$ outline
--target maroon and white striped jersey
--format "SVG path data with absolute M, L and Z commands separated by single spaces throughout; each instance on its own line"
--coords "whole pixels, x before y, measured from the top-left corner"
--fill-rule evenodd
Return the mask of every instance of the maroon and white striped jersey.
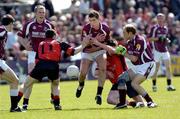
M 44 21 L 44 22 L 40 24 L 36 21 L 36 19 L 33 20 L 28 22 L 24 25 L 22 30 L 19 33 L 18 31 L 18 36 L 22 37 L 23 38 L 28 38 L 31 42 L 32 47 L 35 52 L 39 51 L 38 50 L 38 47 L 40 42 L 45 40 L 45 31 L 48 29 L 54 29 L 54 26 L 49 22 L 51 21 L 45 20 Z
M 168 35 L 168 28 L 165 26 L 159 26 L 158 24 L 156 25 L 155 25 L 151 28 L 150 33 L 148 36 L 148 38 L 153 37 L 154 38 L 158 38 L 164 36 L 162 37 L 167 37 Z M 168 51 L 167 44 L 166 42 L 158 41 L 153 41 L 152 44 L 153 49 L 154 49 L 160 52 L 167 52 Z
M 0 27 L 0 59 L 6 58 L 5 57 L 5 44 L 7 40 L 7 33 L 8 33 L 6 29 L 2 24 Z
M 104 43 L 106 44 L 109 39 L 110 41 L 110 30 L 108 26 L 104 24 L 100 23 L 100 28 L 97 30 L 96 30 L 93 28 L 92 28 L 90 24 L 86 24 L 83 28 L 81 38 L 83 41 L 83 38 L 87 35 L 91 34 L 93 38 L 94 37 L 95 37 L 99 34 L 103 34 L 105 35 L 105 39 L 104 39 L 99 42 Z M 83 52 L 85 52 L 89 53 L 97 51 L 103 49 L 101 48 L 100 47 L 93 44 L 91 45 L 89 45 L 84 48 Z
M 128 54 L 133 55 L 138 57 L 138 60 L 135 62 L 131 62 L 135 65 L 139 65 L 149 62 L 154 61 L 153 55 L 151 51 L 150 45 L 147 44 L 145 39 L 144 37 L 139 35 L 135 35 L 133 39 L 128 41 L 127 48 L 127 50 Z

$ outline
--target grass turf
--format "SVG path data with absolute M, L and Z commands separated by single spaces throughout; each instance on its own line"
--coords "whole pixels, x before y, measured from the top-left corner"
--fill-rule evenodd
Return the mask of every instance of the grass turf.
M 0 85 L 0 119 L 121 119 L 146 119 L 180 119 L 180 113 L 179 115 L 180 105 L 180 88 L 179 77 L 173 77 L 173 83 L 176 87 L 176 91 L 172 92 L 168 92 L 166 89 L 166 78 L 158 78 L 157 84 L 158 86 L 158 92 L 152 92 L 151 85 L 151 80 L 146 81 L 143 85 L 158 105 L 158 108 L 147 108 L 147 107 L 135 109 L 135 108 L 128 107 L 128 109 L 114 110 L 114 106 L 106 104 L 106 100 L 111 84 L 107 79 L 103 92 L 103 102 L 101 106 L 97 105 L 94 98 L 95 98 L 97 86 L 97 81 L 86 81 L 84 90 L 80 98 L 77 99 L 75 96 L 75 91 L 77 87 L 78 83 L 77 81 L 64 82 L 60 82 L 60 87 L 61 103 L 63 110 L 59 111 L 55 111 L 53 107 L 50 103 L 50 83 L 39 83 L 34 85 L 31 97 L 28 111 L 24 113 L 10 113 L 9 110 L 10 99 L 9 96 L 9 85 Z M 21 101 L 19 105 L 23 104 Z

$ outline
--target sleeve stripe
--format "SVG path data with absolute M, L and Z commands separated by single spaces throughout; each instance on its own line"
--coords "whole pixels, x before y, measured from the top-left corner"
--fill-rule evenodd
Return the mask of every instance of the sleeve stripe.
M 30 26 L 36 21 L 34 20 L 28 24 L 26 28 L 25 37 L 29 34 Z
M 6 31 L 2 31 L 1 33 L 0 31 L 0 36 L 3 37 L 5 35 Z

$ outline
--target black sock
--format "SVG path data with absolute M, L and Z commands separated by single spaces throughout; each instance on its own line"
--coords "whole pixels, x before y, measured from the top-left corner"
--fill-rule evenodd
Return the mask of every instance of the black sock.
M 171 79 L 167 79 L 167 84 L 168 86 L 171 85 Z
M 99 87 L 98 85 L 97 90 L 97 95 L 101 95 L 102 93 L 103 87 Z
M 156 86 L 156 80 L 152 80 L 153 86 Z
M 144 96 L 143 96 L 147 103 L 148 102 L 153 102 L 151 98 L 148 94 L 147 92 Z
M 84 80 L 83 82 L 79 82 L 79 86 L 84 87 Z
M 19 103 L 23 95 L 23 93 L 22 92 L 18 92 L 17 102 Z
M 13 109 L 17 107 L 17 96 L 10 96 L 11 100 L 11 109 Z
M 29 101 L 29 99 L 24 98 L 23 103 L 23 105 L 28 105 Z
M 119 89 L 119 100 L 121 105 L 127 104 L 126 103 L 126 95 L 127 91 L 124 89 Z

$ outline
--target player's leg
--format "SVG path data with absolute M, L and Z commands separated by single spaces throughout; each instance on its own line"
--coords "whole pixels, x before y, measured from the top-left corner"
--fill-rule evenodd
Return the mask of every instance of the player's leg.
M 156 63 L 156 68 L 154 73 L 152 77 L 152 88 L 153 92 L 156 92 L 157 90 L 157 86 L 156 86 L 158 71 L 159 71 L 160 63 L 162 59 L 163 58 L 162 53 L 158 52 L 159 51 L 154 50 L 154 59 Z
M 21 110 L 18 106 L 17 98 L 18 94 L 18 86 L 19 80 L 18 78 L 12 69 L 2 60 L 0 62 L 0 66 L 1 78 L 7 80 L 9 82 L 10 86 L 10 93 L 11 105 L 10 112 L 21 112 Z
M 126 71 L 122 73 L 118 78 L 118 88 L 119 98 L 119 102 L 116 106 L 115 109 L 127 108 L 125 107 L 127 107 L 126 98 L 127 91 L 126 82 L 127 82 L 131 80 L 130 77 L 131 77 L 129 73 L 127 72 L 129 71 Z
M 156 62 L 156 68 L 154 74 L 152 78 L 152 88 L 153 92 L 156 92 L 157 90 L 157 86 L 156 85 L 158 72 L 160 66 L 160 62 Z
M 102 92 L 106 77 L 106 68 L 107 64 L 106 66 L 107 60 L 106 62 L 107 57 L 106 54 L 103 54 L 99 55 L 96 59 L 96 61 L 98 69 L 98 84 L 97 91 L 95 99 L 96 99 L 96 103 L 100 105 L 102 104 L 102 97 L 101 99 Z
M 54 97 L 53 92 L 53 85 L 51 81 L 50 85 L 51 91 L 50 98 L 51 96 L 50 103 L 53 104 L 53 100 L 54 102 L 53 97 Z
M 52 80 L 51 85 L 51 91 L 53 92 L 51 92 L 53 96 L 52 98 L 53 98 L 54 109 L 57 110 L 61 110 L 62 108 L 60 105 L 60 94 L 59 96 L 60 92 L 60 89 L 59 84 L 60 80 L 59 75 L 59 65 L 58 64 L 55 66 L 56 65 L 52 66 L 56 69 L 52 70 L 47 70 L 47 72 L 46 72 L 49 79 Z
M 139 85 L 146 80 L 146 77 L 142 76 L 144 75 L 139 74 L 135 77 L 134 78 L 133 80 L 132 78 L 132 83 L 131 84 L 134 89 L 141 95 L 142 95 L 142 97 L 146 100 L 148 108 L 149 107 L 156 107 L 156 105 L 153 101 L 152 99 L 142 86 Z
M 172 84 L 172 79 L 171 66 L 170 59 L 166 59 L 168 60 L 164 60 L 164 62 L 166 69 L 167 85 L 167 90 L 170 91 L 175 91 L 176 90 Z
M 55 110 L 61 110 L 62 109 L 60 105 L 60 99 L 59 92 L 60 94 L 59 81 L 60 81 L 58 78 L 57 80 L 53 80 L 52 83 L 52 90 L 53 98 L 53 102 Z
M 107 98 L 107 102 L 108 104 L 117 105 L 119 102 L 119 93 L 117 88 L 118 84 L 113 84 Z
M 24 84 L 24 88 L 23 93 L 24 93 L 23 104 L 22 108 L 25 110 L 27 110 L 29 102 L 29 99 L 32 91 L 33 85 L 34 83 L 38 81 L 38 80 L 33 78 L 30 76 L 28 76 L 27 79 Z
M 29 75 L 28 75 L 27 79 L 24 84 L 24 88 L 23 92 L 24 94 L 23 105 L 23 109 L 26 110 L 27 110 L 28 105 L 29 103 L 29 99 L 32 91 L 33 85 L 35 82 L 41 81 L 44 76 L 46 76 L 46 74 L 43 69 L 42 67 L 41 69 L 41 65 L 44 65 L 40 63 L 37 63 L 35 67 Z
M 88 59 L 83 59 L 81 60 L 80 69 L 80 73 L 78 79 L 79 83 L 78 87 L 76 91 L 76 96 L 78 99 L 81 95 L 82 91 L 84 87 L 84 83 L 86 76 L 87 73 L 89 69 L 90 65 L 91 63 L 92 65 L 92 61 Z
M 28 51 L 28 73 L 29 75 L 35 66 L 35 59 L 36 53 L 33 51 Z M 18 103 L 20 101 L 23 95 L 24 85 L 24 83 L 22 83 L 19 89 L 18 96 Z M 33 90 L 31 89 L 29 89 L 29 91 Z M 26 80 L 27 80 L 27 79 L 26 78 Z M 30 93 L 31 92 L 29 92 L 29 93 Z
M 144 107 L 144 103 L 142 97 L 143 96 L 140 96 L 137 92 L 131 85 L 131 81 L 127 81 L 129 82 L 126 82 L 127 90 L 127 96 L 128 94 L 129 98 L 133 98 L 133 101 L 128 101 L 128 105 L 136 108 L 143 107 Z

